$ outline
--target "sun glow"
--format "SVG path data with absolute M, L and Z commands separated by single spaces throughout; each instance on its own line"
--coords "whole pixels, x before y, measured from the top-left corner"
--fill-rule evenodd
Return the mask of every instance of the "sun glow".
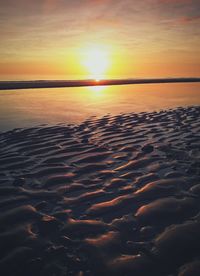
M 84 67 L 86 68 L 89 74 L 89 78 L 95 79 L 97 83 L 101 79 L 105 78 L 106 73 L 110 64 L 110 60 L 108 51 L 104 48 L 99 46 L 92 46 L 94 47 L 90 47 L 84 51 L 83 56 L 84 54 L 83 63 Z

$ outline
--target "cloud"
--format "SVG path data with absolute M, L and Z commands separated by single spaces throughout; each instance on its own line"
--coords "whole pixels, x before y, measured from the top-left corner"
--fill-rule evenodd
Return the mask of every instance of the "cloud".
M 190 24 L 195 22 L 196 23 L 200 23 L 200 15 L 198 16 L 188 16 L 182 17 L 177 20 L 177 22 L 184 25 L 185 24 Z

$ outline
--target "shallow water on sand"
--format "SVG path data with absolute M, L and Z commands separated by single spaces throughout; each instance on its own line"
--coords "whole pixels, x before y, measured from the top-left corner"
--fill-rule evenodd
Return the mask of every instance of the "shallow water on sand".
M 109 113 L 114 115 L 120 113 L 132 112 L 155 111 L 182 106 L 200 105 L 200 83 L 190 84 L 165 84 L 110 86 L 108 87 L 93 87 L 71 88 L 42 89 L 3 91 L 0 92 L 0 131 L 4 131 L 16 128 L 29 127 L 42 124 L 73 123 L 78 123 L 91 116 L 102 116 Z

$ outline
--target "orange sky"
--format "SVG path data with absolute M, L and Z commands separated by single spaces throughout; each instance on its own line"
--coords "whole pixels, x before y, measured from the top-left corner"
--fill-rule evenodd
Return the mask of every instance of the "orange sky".
M 168 0 L 146 0 L 142 1 L 124 0 L 75 0 L 71 1 L 65 0 L 17 0 L 0 0 L 1 7 L 0 32 L 1 37 L 0 50 L 0 79 L 49 78 L 95 78 L 98 74 L 104 77 L 133 77 L 188 76 L 200 76 L 200 1 L 180 0 L 176 1 Z

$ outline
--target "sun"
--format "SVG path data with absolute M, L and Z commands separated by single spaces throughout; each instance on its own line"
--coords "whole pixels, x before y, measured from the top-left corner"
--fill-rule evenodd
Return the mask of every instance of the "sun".
M 92 47 L 90 47 L 84 51 L 84 55 L 83 64 L 84 66 L 87 70 L 89 74 L 89 77 L 96 80 L 97 82 L 104 78 L 105 78 L 106 72 L 109 66 L 109 55 L 107 50 L 102 47 L 94 46 Z

